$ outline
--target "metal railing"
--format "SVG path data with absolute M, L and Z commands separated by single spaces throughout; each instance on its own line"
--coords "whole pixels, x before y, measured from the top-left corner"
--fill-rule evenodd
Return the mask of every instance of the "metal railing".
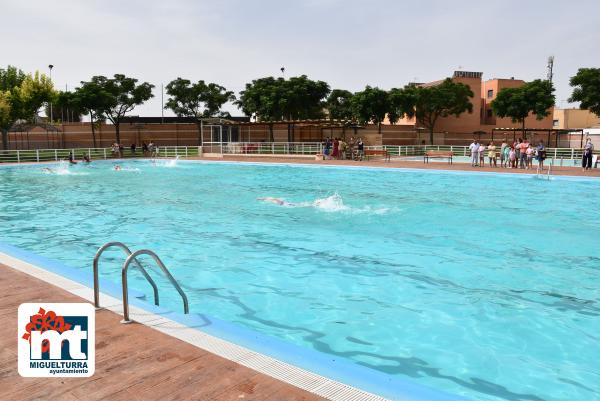
M 121 269 L 122 277 L 123 307 L 124 313 L 122 323 L 131 323 L 129 316 L 128 292 L 127 273 L 130 265 L 133 261 L 153 288 L 155 305 L 159 306 L 159 297 L 158 288 L 143 266 L 136 258 L 141 255 L 150 255 L 162 271 L 168 280 L 175 288 L 182 298 L 185 314 L 189 314 L 189 305 L 188 298 L 162 261 L 153 251 L 146 249 L 139 250 L 132 253 L 128 247 L 121 242 L 112 241 L 105 244 L 99 248 L 94 257 L 93 262 L 94 296 L 94 304 L 97 310 L 101 308 L 99 297 L 100 293 L 99 289 L 98 266 L 101 255 L 108 249 L 114 247 L 118 247 L 128 255 Z
M 322 143 L 316 142 L 232 142 L 228 143 L 212 142 L 207 142 L 203 145 L 207 150 L 216 153 L 243 155 L 313 155 L 324 152 Z
M 118 158 L 126 158 L 149 157 L 155 156 L 160 157 L 185 157 L 198 156 L 202 154 L 202 147 L 194 146 L 157 146 L 154 155 L 150 152 L 144 152 L 138 147 L 134 153 L 129 148 L 125 148 L 122 152 L 113 152 L 111 148 L 84 148 L 62 149 L 13 150 L 0 150 L 0 163 L 44 162 L 66 160 L 71 152 L 76 160 L 82 160 L 85 155 L 89 156 L 91 160 Z
M 164 264 L 157 255 L 152 250 L 143 249 L 135 252 L 128 256 L 122 268 L 122 281 L 124 314 L 122 323 L 130 323 L 129 314 L 128 293 L 127 274 L 128 268 L 132 261 L 136 261 L 136 257 L 140 255 L 147 255 L 151 256 L 163 272 L 172 285 L 173 285 L 180 295 L 182 297 L 185 315 L 189 313 L 189 305 L 187 297 L 177 282 L 170 273 Z
M 365 149 L 384 149 L 388 151 L 391 156 L 423 156 L 427 150 L 448 151 L 452 151 L 455 156 L 470 156 L 470 151 L 468 146 L 442 145 L 380 145 L 378 146 L 366 146 Z M 557 160 L 565 159 L 566 160 L 581 160 L 583 153 L 583 149 L 577 148 L 546 148 L 546 154 L 547 158 Z M 595 151 L 594 154 L 600 154 L 600 151 Z
M 108 248 L 117 247 L 123 250 L 129 257 L 132 253 L 128 247 L 121 242 L 108 242 L 98 249 L 94 257 L 93 262 L 94 300 L 94 305 L 97 309 L 101 309 L 99 298 L 99 276 L 98 278 L 99 262 L 100 257 Z M 134 261 L 140 271 L 153 288 L 154 300 L 155 305 L 159 306 L 159 298 L 158 289 L 153 279 L 149 275 L 141 263 L 136 259 Z
M 323 144 L 319 142 L 207 142 L 202 146 L 159 146 L 154 153 L 148 152 L 144 153 L 138 148 L 134 154 L 127 148 L 120 152 L 113 152 L 111 148 L 42 149 L 34 150 L 14 150 L 0 151 L 0 163 L 7 162 L 17 163 L 28 162 L 41 162 L 67 160 L 71 151 L 75 160 L 81 160 L 86 154 L 93 160 L 98 159 L 149 157 L 195 157 L 200 156 L 204 153 L 217 153 L 237 155 L 314 155 L 323 153 Z M 427 150 L 452 151 L 455 156 L 470 156 L 469 146 L 441 145 L 378 145 L 376 146 L 365 146 L 365 149 L 379 150 L 386 149 L 392 157 L 415 156 L 423 156 Z M 583 149 L 577 148 L 546 148 L 547 158 L 557 160 L 581 160 L 583 153 Z M 600 149 L 593 152 L 600 155 Z

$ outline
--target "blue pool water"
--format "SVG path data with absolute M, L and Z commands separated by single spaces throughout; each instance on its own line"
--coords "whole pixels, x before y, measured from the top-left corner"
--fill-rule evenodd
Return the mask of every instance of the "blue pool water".
M 96 248 L 110 240 L 124 241 L 134 249 L 145 247 L 156 250 L 189 295 L 192 312 L 209 314 L 308 348 L 346 358 L 374 369 L 477 400 L 584 401 L 600 400 L 600 318 L 598 217 L 600 213 L 600 181 L 573 179 L 538 180 L 529 176 L 275 165 L 133 161 L 122 163 L 123 171 L 114 171 L 112 161 L 70 168 L 53 166 L 53 173 L 43 172 L 40 167 L 0 167 L 0 240 L 89 272 Z M 115 250 L 101 264 L 101 276 L 119 283 L 121 255 Z M 161 281 L 163 302 L 176 311 L 182 309 L 177 294 Z M 148 285 L 132 269 L 131 286 L 151 296 Z M 256 200 L 261 197 L 279 197 L 290 203 L 282 205 Z

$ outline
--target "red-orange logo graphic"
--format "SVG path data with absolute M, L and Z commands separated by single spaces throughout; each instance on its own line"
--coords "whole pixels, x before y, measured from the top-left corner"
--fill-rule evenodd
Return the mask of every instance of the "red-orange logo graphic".
M 71 324 L 65 322 L 63 316 L 57 316 L 55 312 L 51 311 L 46 312 L 43 308 L 40 308 L 37 314 L 31 316 L 30 321 L 26 326 L 26 333 L 23 334 L 22 338 L 28 340 L 31 344 L 31 331 L 37 331 L 44 332 L 49 330 L 53 330 L 61 333 L 71 329 Z M 43 340 L 42 345 L 42 352 L 48 352 L 50 344 L 48 340 Z

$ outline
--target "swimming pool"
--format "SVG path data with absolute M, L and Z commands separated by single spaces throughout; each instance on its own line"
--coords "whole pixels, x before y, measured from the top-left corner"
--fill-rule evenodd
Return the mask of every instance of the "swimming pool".
M 595 234 L 600 213 L 599 180 L 557 178 L 551 181 L 537 180 L 529 176 L 286 165 L 209 163 L 131 161 L 115 172 L 112 161 L 42 172 L 40 167 L 0 167 L 0 217 L 3 241 L 89 272 L 96 248 L 110 240 L 124 241 L 133 249 L 147 247 L 157 252 L 190 296 L 191 312 L 203 312 L 306 347 L 347 359 L 391 375 L 405 377 L 428 386 L 479 400 L 600 400 L 600 349 L 598 345 L 600 249 Z M 115 251 L 101 266 L 101 275 L 118 283 L 122 256 Z M 162 301 L 175 310 L 182 309 L 176 292 L 163 290 Z M 131 271 L 131 287 L 152 296 L 147 284 Z M 261 197 L 280 197 L 291 204 L 280 205 L 256 200 Z

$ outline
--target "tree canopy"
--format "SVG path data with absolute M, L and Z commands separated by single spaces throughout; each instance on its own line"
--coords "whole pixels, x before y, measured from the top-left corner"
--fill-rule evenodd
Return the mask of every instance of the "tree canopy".
M 221 111 L 222 106 L 229 101 L 234 101 L 235 97 L 233 92 L 228 90 L 224 87 L 214 83 L 210 83 L 206 84 L 203 80 L 193 83 L 188 79 L 177 78 L 166 85 L 166 92 L 170 97 L 166 103 L 165 108 L 170 109 L 178 116 L 189 117 L 195 118 L 198 126 L 198 132 L 199 144 L 202 144 L 200 119 L 204 117 L 225 116 L 229 114 Z
M 389 111 L 389 97 L 388 92 L 377 87 L 366 86 L 364 90 L 355 93 L 351 100 L 351 102 L 353 113 L 357 120 L 362 124 L 366 124 L 370 122 L 377 124 L 381 131 L 381 125 Z
M 512 119 L 513 122 L 520 122 L 525 130 L 525 121 L 529 114 L 535 115 L 537 120 L 541 120 L 548 115 L 555 102 L 554 90 L 552 82 L 538 79 L 527 83 L 519 87 L 513 88 L 507 88 L 500 90 L 491 105 L 492 109 L 497 116 L 503 118 L 507 117 Z
M 246 85 L 235 104 L 247 115 L 255 115 L 258 120 L 293 120 L 322 118 L 324 114 L 323 110 L 325 105 L 324 100 L 329 93 L 330 89 L 328 84 L 322 81 L 312 81 L 305 75 L 293 77 L 288 80 L 281 78 L 267 77 L 254 80 Z
M 339 89 L 333 89 L 329 95 L 325 103 L 325 107 L 329 118 L 333 120 L 349 120 L 353 119 L 353 112 L 351 103 L 353 95 L 351 91 Z
M 428 86 L 409 85 L 404 88 L 406 92 L 405 97 L 414 103 L 414 108 L 410 108 L 406 109 L 406 114 L 410 117 L 416 117 L 418 123 L 428 130 L 430 135 L 430 143 L 433 143 L 433 135 L 436 124 L 440 117 L 447 117 L 452 116 L 459 117 L 462 113 L 467 112 L 472 113 L 473 106 L 470 99 L 474 97 L 474 94 L 468 85 L 454 81 L 450 78 L 448 78 L 439 84 Z
M 76 92 L 62 91 L 58 91 L 52 102 L 53 111 L 55 119 L 60 118 L 61 122 L 81 122 L 81 117 L 84 113 L 79 105 Z M 46 107 L 46 115 L 50 115 L 49 104 Z
M 97 146 L 95 133 L 96 125 L 107 119 L 104 115 L 104 110 L 108 108 L 113 101 L 112 95 L 108 92 L 99 84 L 93 80 L 88 82 L 82 81 L 81 83 L 81 87 L 77 87 L 71 100 L 82 113 L 89 115 L 94 147 Z
M 235 103 L 246 115 L 255 117 L 258 121 L 317 119 L 324 117 L 325 98 L 329 94 L 330 88 L 326 82 L 310 80 L 306 75 L 293 77 L 288 80 L 281 78 L 267 77 L 254 80 L 246 85 L 245 89 L 240 92 L 239 98 Z M 271 141 L 273 139 L 273 132 L 272 125 L 269 125 Z
M 577 74 L 570 79 L 570 85 L 574 88 L 571 96 L 569 99 L 570 102 L 580 102 L 580 108 L 589 110 L 598 116 L 600 116 L 600 68 L 582 68 L 578 70 Z
M 100 117 L 105 118 L 111 121 L 115 127 L 115 138 L 117 143 L 120 143 L 120 122 L 123 117 L 137 106 L 142 104 L 146 101 L 153 97 L 152 91 L 153 85 L 147 82 L 137 84 L 138 80 L 121 74 L 115 74 L 113 78 L 108 78 L 104 76 L 93 76 L 89 82 L 82 82 L 82 88 L 86 87 L 90 92 L 92 103 L 97 101 L 98 113 Z M 81 103 L 89 112 L 91 104 L 85 105 Z
M 37 116 L 39 109 L 45 104 L 53 100 L 56 94 L 51 81 L 47 76 L 36 71 L 34 74 L 26 74 L 14 67 L 8 65 L 8 69 L 0 69 L 0 129 L 2 132 L 2 139 L 3 149 L 8 149 L 8 130 L 14 125 L 17 120 L 24 120 L 33 122 Z
M 388 119 L 391 124 L 395 124 L 406 115 L 413 116 L 416 104 L 416 93 L 413 87 L 401 88 L 403 89 L 393 88 L 389 91 L 389 104 Z

